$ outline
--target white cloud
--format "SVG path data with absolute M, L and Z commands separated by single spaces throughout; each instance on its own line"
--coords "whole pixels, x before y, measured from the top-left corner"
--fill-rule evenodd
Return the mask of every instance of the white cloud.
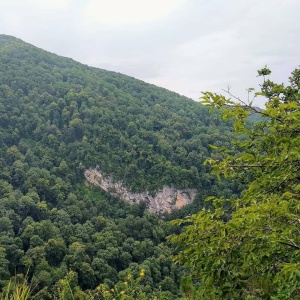
M 120 25 L 133 24 L 154 21 L 166 17 L 179 8 L 187 1 L 185 0 L 125 0 L 91 0 L 87 6 L 85 12 L 87 21 L 94 23 L 117 26 Z
M 36 6 L 42 9 L 58 9 L 65 8 L 69 5 L 71 4 L 71 0 L 28 0 L 28 3 L 32 5 Z

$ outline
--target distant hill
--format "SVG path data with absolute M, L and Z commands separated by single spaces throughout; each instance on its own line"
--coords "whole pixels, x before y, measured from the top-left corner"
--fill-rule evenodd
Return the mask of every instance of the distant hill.
M 166 184 L 182 188 L 194 188 L 205 189 L 211 186 L 211 179 L 203 162 L 210 154 L 209 144 L 229 143 L 230 132 L 217 113 L 209 114 L 207 108 L 183 96 L 122 74 L 86 66 L 72 60 L 42 50 L 13 37 L 0 34 L 0 105 L 2 152 L 15 145 L 25 157 L 29 150 L 37 167 L 45 168 L 50 172 L 59 167 L 62 161 L 66 162 L 72 173 L 68 175 L 74 182 L 80 180 L 84 169 L 98 165 L 101 170 L 118 180 L 122 180 L 134 191 L 154 190 Z

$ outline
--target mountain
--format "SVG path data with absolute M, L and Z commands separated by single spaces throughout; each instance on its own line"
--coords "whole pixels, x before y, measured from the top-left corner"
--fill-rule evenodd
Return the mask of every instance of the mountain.
M 43 145 L 43 151 L 35 151 L 35 147 L 31 149 L 45 168 L 58 167 L 63 158 L 71 169 L 76 171 L 72 177 L 73 181 L 80 180 L 84 168 L 99 166 L 101 171 L 114 177 L 115 180 L 122 180 L 133 192 L 149 190 L 153 191 L 166 185 L 173 185 L 179 188 L 189 188 L 206 189 L 211 186 L 211 178 L 207 176 L 208 170 L 203 165 L 204 160 L 211 155 L 208 144 L 228 142 L 230 133 L 217 114 L 209 114 L 207 108 L 175 93 L 154 86 L 124 75 L 86 66 L 69 59 L 60 57 L 37 48 L 12 37 L 0 36 L 0 58 L 1 69 L 0 73 L 2 117 L 1 118 L 3 147 L 10 147 L 20 142 L 32 145 L 37 142 Z M 49 161 L 43 164 L 46 155 Z
M 122 184 L 131 193 L 146 193 L 151 197 L 166 187 L 182 190 L 198 190 L 198 195 L 192 204 L 177 213 L 199 210 L 203 200 L 207 195 L 230 194 L 237 191 L 236 186 L 216 182 L 202 162 L 212 155 L 209 144 L 229 146 L 232 135 L 229 125 L 223 122 L 217 112 L 209 113 L 208 108 L 185 97 L 125 75 L 91 67 L 40 49 L 11 36 L 0 35 L 0 262 L 0 290 L 11 276 L 28 273 L 29 279 L 36 283 L 38 289 L 44 293 L 43 299 L 51 299 L 56 284 L 71 270 L 76 278 L 74 286 L 79 290 L 95 289 L 98 284 L 104 282 L 111 286 L 130 272 L 134 274 L 141 265 L 145 268 L 150 291 L 156 291 L 160 286 L 173 297 L 179 293 L 180 270 L 171 263 L 172 250 L 165 245 L 165 237 L 171 230 L 168 223 L 148 213 L 142 201 L 130 206 L 108 194 L 84 185 L 84 173 L 88 170 L 97 170 L 104 176 Z

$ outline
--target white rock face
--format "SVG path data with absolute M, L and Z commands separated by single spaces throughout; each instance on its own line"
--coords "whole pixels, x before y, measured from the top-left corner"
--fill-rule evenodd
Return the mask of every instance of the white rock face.
M 197 191 L 196 189 L 191 189 L 179 190 L 168 186 L 164 186 L 163 189 L 158 191 L 154 197 L 149 194 L 149 192 L 135 193 L 130 192 L 123 184 L 121 181 L 114 181 L 112 177 L 104 175 L 101 171 L 97 169 L 89 169 L 85 170 L 84 174 L 86 179 L 89 184 L 99 187 L 112 195 L 121 199 L 131 204 L 136 203 L 145 202 L 147 206 L 150 211 L 158 214 L 162 214 L 169 213 L 174 209 L 178 209 L 192 202 L 195 198 Z

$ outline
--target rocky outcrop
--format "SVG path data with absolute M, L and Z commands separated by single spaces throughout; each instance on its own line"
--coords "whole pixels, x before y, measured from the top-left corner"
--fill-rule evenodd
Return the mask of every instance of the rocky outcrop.
M 179 190 L 172 187 L 166 186 L 162 189 L 157 192 L 155 196 L 151 196 L 149 192 L 133 193 L 127 188 L 123 184 L 121 181 L 114 181 L 112 177 L 103 175 L 98 168 L 93 169 L 89 169 L 85 170 L 84 174 L 87 181 L 91 185 L 99 187 L 112 195 L 121 199 L 129 203 L 129 204 L 145 202 L 147 206 L 150 211 L 158 214 L 162 214 L 169 213 L 174 209 L 178 209 L 192 202 L 195 198 L 197 190 L 191 189 Z

